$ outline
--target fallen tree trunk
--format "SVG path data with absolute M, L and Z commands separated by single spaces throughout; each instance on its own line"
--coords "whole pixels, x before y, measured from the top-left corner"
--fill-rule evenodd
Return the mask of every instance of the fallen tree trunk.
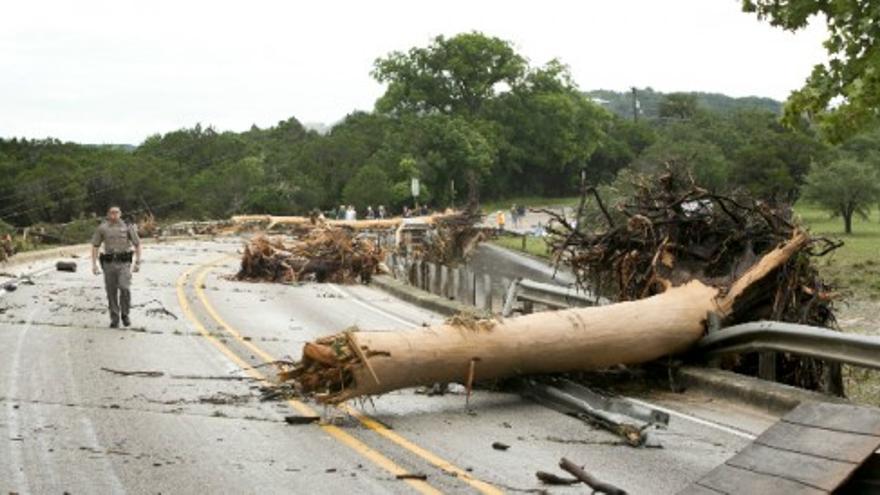
M 440 382 L 467 382 L 471 373 L 479 380 L 509 377 L 514 375 L 599 369 L 618 364 L 637 364 L 685 351 L 705 333 L 707 314 L 714 311 L 723 319 L 741 307 L 739 300 L 749 301 L 749 289 L 762 289 L 760 284 L 810 241 L 806 233 L 796 232 L 792 239 L 764 255 L 726 290 L 695 280 L 643 299 L 597 307 L 538 313 L 504 320 L 450 321 L 443 325 L 404 331 L 349 331 L 305 344 L 302 362 L 280 373 L 281 380 L 295 380 L 303 393 L 312 394 L 321 402 L 336 403 L 360 396 L 379 394 L 397 389 Z
M 394 230 L 407 220 L 431 224 L 459 216 L 461 213 L 442 213 L 408 219 L 397 217 L 382 219 L 341 220 L 331 219 L 318 220 L 310 217 L 300 216 L 247 215 L 231 216 L 231 222 L 236 225 L 258 226 L 263 229 L 268 230 L 278 226 L 310 228 L 319 225 L 327 227 L 341 227 L 356 230 Z

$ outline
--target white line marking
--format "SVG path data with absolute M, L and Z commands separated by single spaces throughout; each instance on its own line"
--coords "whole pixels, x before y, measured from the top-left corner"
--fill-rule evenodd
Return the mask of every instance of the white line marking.
M 355 303 L 361 306 L 384 316 L 392 320 L 405 325 L 410 328 L 417 328 L 421 326 L 411 321 L 406 320 L 373 305 L 363 301 L 353 294 L 339 287 L 335 284 L 327 284 L 338 293 Z
M 757 435 L 738 429 L 702 419 L 664 407 L 630 397 L 623 397 L 636 404 L 655 409 L 673 416 L 693 422 L 701 425 L 717 429 L 742 438 L 753 440 L 757 438 Z

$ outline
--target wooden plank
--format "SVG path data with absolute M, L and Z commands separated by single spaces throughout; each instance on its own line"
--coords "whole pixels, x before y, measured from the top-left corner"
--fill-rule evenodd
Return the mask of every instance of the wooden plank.
M 798 495 L 816 495 L 829 493 L 828 492 L 793 481 L 773 476 L 741 469 L 725 464 L 715 469 L 697 483 L 704 487 L 731 494 L 775 494 Z
M 880 447 L 880 437 L 810 427 L 787 423 L 784 419 L 772 426 L 757 438 L 754 443 L 783 450 L 787 450 L 830 459 L 858 464 L 869 456 Z
M 734 457 L 726 462 L 727 465 L 761 473 L 798 481 L 830 492 L 836 488 L 858 468 L 857 464 L 826 459 L 798 453 L 780 450 L 752 443 Z
M 800 405 L 785 416 L 784 420 L 789 422 L 842 431 L 880 436 L 880 409 L 844 404 L 820 403 L 805 403 Z

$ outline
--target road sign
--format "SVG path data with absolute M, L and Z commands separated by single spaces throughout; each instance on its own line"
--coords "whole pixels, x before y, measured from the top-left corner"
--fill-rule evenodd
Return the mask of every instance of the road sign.
M 420 188 L 419 178 L 412 178 L 411 181 L 411 192 L 413 197 L 416 198 L 419 196 Z

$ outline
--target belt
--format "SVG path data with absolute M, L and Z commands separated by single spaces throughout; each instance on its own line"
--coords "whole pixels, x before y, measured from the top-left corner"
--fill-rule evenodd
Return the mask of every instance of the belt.
M 130 263 L 132 261 L 133 253 L 129 251 L 130 252 L 118 253 L 100 253 L 100 262 L 126 262 Z

